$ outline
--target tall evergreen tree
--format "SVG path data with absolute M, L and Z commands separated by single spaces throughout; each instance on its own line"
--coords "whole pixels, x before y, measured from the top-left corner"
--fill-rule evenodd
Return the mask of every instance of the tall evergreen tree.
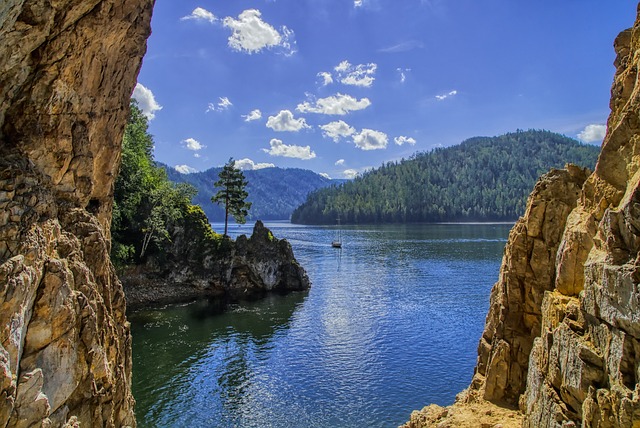
M 251 203 L 246 201 L 248 194 L 245 189 L 248 183 L 245 179 L 243 172 L 239 169 L 235 167 L 235 160 L 231 157 L 228 162 L 219 174 L 219 180 L 213 184 L 215 187 L 220 189 L 210 200 L 215 203 L 225 206 L 225 222 L 224 235 L 227 236 L 228 226 L 228 217 L 230 213 L 238 224 L 243 224 L 246 222 L 246 218 L 248 211 L 251 207 Z

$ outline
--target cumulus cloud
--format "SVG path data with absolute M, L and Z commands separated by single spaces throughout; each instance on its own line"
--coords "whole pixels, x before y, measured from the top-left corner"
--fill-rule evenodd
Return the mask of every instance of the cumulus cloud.
M 307 101 L 297 106 L 296 110 L 302 113 L 317 113 L 329 115 L 345 115 L 352 111 L 362 110 L 371 105 L 371 101 L 367 98 L 357 99 L 348 95 L 337 93 L 336 95 L 324 98 L 318 99 L 312 102 Z
M 192 138 L 188 138 L 186 139 L 181 141 L 181 142 L 188 150 L 197 151 L 198 151 L 206 147 L 196 140 Z
M 322 86 L 326 86 L 332 83 L 333 83 L 333 78 L 331 73 L 327 72 L 321 72 L 316 75 L 322 79 Z
M 189 174 L 197 172 L 197 170 L 187 165 L 177 165 L 173 168 L 177 171 L 183 174 Z
M 217 104 L 211 103 L 208 104 L 208 109 L 204 112 L 207 113 L 211 111 L 218 112 L 227 110 L 232 106 L 233 106 L 232 102 L 226 97 L 219 97 L 219 101 Z
M 395 144 L 400 145 L 400 146 L 404 144 L 414 145 L 416 144 L 416 140 L 414 138 L 410 137 L 402 136 L 401 136 L 394 138 L 394 140 Z
M 341 138 L 348 137 L 354 134 L 356 130 L 340 119 L 339 121 L 331 122 L 325 125 L 318 126 L 322 129 L 323 136 L 330 138 L 337 143 Z
M 242 115 L 243 118 L 245 118 L 245 122 L 249 122 L 261 119 L 262 117 L 262 113 L 259 109 L 255 109 L 250 112 L 250 113 L 246 115 Z
M 377 69 L 377 64 L 373 63 L 366 64 L 352 65 L 347 60 L 343 60 L 339 65 L 334 68 L 340 82 L 346 85 L 365 87 L 371 87 L 375 79 L 374 75 Z
M 282 110 L 275 116 L 269 116 L 267 121 L 266 126 L 278 132 L 297 132 L 301 130 L 307 128 L 311 128 L 307 124 L 304 118 L 295 119 L 292 112 L 288 110 Z
M 388 137 L 385 133 L 365 128 L 360 133 L 353 135 L 353 141 L 357 147 L 362 150 L 369 151 L 367 150 L 386 149 L 388 142 Z
M 191 14 L 180 18 L 180 20 L 184 20 L 207 21 L 212 24 L 218 20 L 214 14 L 203 8 L 198 7 L 193 10 Z
M 606 125 L 598 124 L 590 124 L 585 127 L 577 136 L 581 141 L 588 143 L 598 142 L 602 142 L 605 136 L 606 132 Z
M 275 139 L 270 140 L 270 149 L 261 149 L 266 153 L 272 156 L 278 156 L 301 159 L 302 160 L 307 160 L 315 158 L 316 154 L 311 150 L 310 146 L 304 146 L 288 145 L 284 144 L 281 140 Z
M 457 95 L 457 90 L 453 90 L 445 94 L 440 95 L 436 95 L 435 98 L 440 101 L 444 100 L 450 97 Z
M 356 178 L 359 174 L 359 173 L 357 170 L 353 169 L 347 169 L 343 171 L 343 176 L 348 179 L 352 179 Z
M 362 7 L 363 3 L 363 0 L 354 0 L 354 7 L 359 8 L 357 7 Z
M 252 160 L 248 158 L 243 158 L 245 159 L 235 160 L 235 166 L 242 170 L 256 170 L 275 167 L 275 165 L 271 163 L 256 163 Z
M 330 174 L 324 173 L 320 173 L 318 174 L 327 179 L 331 179 L 332 178 L 328 175 Z
M 138 103 L 138 105 L 142 112 L 147 118 L 149 120 L 153 120 L 155 117 L 155 112 L 162 109 L 162 106 L 158 104 L 151 90 L 150 90 L 141 84 L 137 83 L 132 96 Z
M 344 159 L 340 159 L 335 162 L 335 163 L 336 166 L 340 166 L 345 164 L 345 160 Z
M 230 17 L 224 18 L 223 25 L 227 28 L 231 29 L 232 33 L 228 40 L 229 47 L 234 50 L 251 54 L 259 52 L 266 49 L 281 47 L 286 55 L 290 55 L 295 53 L 295 44 L 293 31 L 284 26 L 279 31 L 269 24 L 262 20 L 260 11 L 255 9 L 249 9 L 242 12 L 237 19 Z

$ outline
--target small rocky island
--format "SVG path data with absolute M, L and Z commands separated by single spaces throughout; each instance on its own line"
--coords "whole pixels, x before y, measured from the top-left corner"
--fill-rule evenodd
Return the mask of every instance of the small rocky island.
M 191 221 L 176 232 L 168 256 L 162 261 L 151 258 L 144 264 L 127 269 L 120 276 L 127 299 L 128 310 L 145 306 L 188 301 L 201 297 L 214 297 L 236 299 L 248 299 L 260 297 L 270 291 L 281 292 L 308 290 L 310 284 L 307 274 L 295 259 L 291 246 L 285 239 L 277 239 L 261 221 L 256 221 L 251 238 L 241 235 L 234 241 L 226 237 L 222 244 L 223 251 L 202 241 L 202 235 L 194 225 L 201 225 L 203 222 Z

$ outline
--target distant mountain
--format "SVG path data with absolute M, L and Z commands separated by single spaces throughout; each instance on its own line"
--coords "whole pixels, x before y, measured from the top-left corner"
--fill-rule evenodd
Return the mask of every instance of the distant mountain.
M 339 217 L 343 224 L 457 221 L 511 221 L 523 214 L 527 198 L 539 176 L 553 167 L 561 168 L 568 162 L 593 169 L 600 149 L 548 131 L 529 130 L 511 133 L 496 137 L 479 137 L 468 139 L 459 145 L 416 154 L 407 160 L 388 163 L 340 186 L 315 191 L 292 213 L 292 222 L 304 224 L 334 224 Z
M 331 180 L 309 170 L 291 168 L 285 169 L 275 167 L 256 170 L 243 171 L 248 182 L 247 189 L 249 194 L 248 201 L 252 202 L 252 206 L 249 212 L 249 220 L 276 220 L 289 219 L 293 210 L 304 202 L 309 193 L 318 189 L 341 184 L 346 180 Z M 210 199 L 217 190 L 213 188 L 213 183 L 218 180 L 218 175 L 222 168 L 212 168 L 203 172 L 188 174 L 183 174 L 168 166 L 161 165 L 166 169 L 169 179 L 174 182 L 188 182 L 197 188 L 198 192 L 192 202 L 201 206 L 211 221 L 219 222 L 224 220 L 224 211 L 222 207 L 212 203 Z

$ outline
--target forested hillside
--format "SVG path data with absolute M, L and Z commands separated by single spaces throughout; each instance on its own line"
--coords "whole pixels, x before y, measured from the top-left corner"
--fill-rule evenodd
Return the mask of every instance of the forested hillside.
M 304 202 L 308 194 L 318 189 L 344 182 L 343 180 L 331 180 L 309 170 L 291 168 L 285 169 L 275 167 L 256 170 L 243 171 L 248 183 L 246 190 L 249 194 L 247 201 L 251 202 L 252 206 L 249 212 L 248 219 L 272 220 L 289 219 L 294 209 Z M 201 173 L 182 174 L 169 167 L 165 167 L 170 180 L 177 183 L 184 182 L 193 185 L 198 191 L 197 195 L 193 198 L 193 202 L 201 206 L 211 221 L 224 221 L 224 209 L 211 202 L 211 197 L 216 190 L 212 184 L 218 180 L 218 175 L 222 168 L 212 168 Z
M 304 224 L 335 224 L 338 217 L 343 224 L 458 221 L 501 221 L 514 220 L 523 213 L 527 197 L 539 176 L 553 167 L 560 168 L 569 162 L 592 169 L 595 165 L 600 147 L 585 145 L 564 136 L 546 131 L 529 130 L 511 133 L 496 137 L 479 137 L 468 139 L 459 145 L 416 154 L 409 159 L 386 164 L 338 187 L 323 189 L 314 192 L 292 213 L 292 222 Z

